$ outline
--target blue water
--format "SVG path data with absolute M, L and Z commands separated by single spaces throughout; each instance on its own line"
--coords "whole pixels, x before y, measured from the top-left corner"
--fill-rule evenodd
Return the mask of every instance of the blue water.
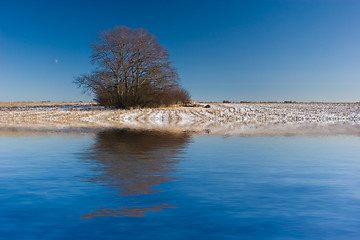
M 54 134 L 15 136 L 0 136 L 0 239 L 360 239 L 360 138 L 353 136 L 249 136 L 245 137 L 203 136 L 150 132 L 108 131 L 93 135 L 60 135 Z

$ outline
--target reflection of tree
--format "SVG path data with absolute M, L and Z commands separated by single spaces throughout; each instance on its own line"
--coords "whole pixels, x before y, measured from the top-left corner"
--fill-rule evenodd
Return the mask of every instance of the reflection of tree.
M 179 161 L 175 156 L 184 146 L 188 141 L 190 137 L 186 134 L 164 133 L 152 131 L 144 131 L 112 130 L 99 133 L 96 139 L 96 143 L 91 151 L 91 159 L 95 160 L 99 163 L 101 174 L 97 177 L 92 179 L 92 181 L 99 181 L 121 189 L 123 195 L 135 195 L 152 193 L 152 186 L 174 179 L 167 174 L 173 171 L 173 164 Z
M 99 183 L 119 189 L 122 196 L 137 196 L 143 194 L 155 193 L 151 187 L 175 179 L 168 174 L 174 171 L 174 165 L 180 160 L 176 156 L 185 146 L 189 142 L 190 136 L 185 133 L 165 133 L 153 131 L 110 130 L 102 132 L 97 135 L 95 144 L 91 149 L 87 157 L 91 162 L 96 161 L 96 171 L 100 173 L 90 179 L 91 182 Z M 86 216 L 104 216 L 104 212 L 109 212 L 108 216 L 121 215 L 129 214 L 129 209 L 111 209 L 101 210 Z M 166 204 L 156 205 L 155 210 L 162 206 L 162 208 L 171 208 Z M 149 206 L 145 206 L 142 210 L 149 211 Z M 142 211 L 136 208 L 135 212 Z
M 130 207 L 121 207 L 117 209 L 107 208 L 98 208 L 96 212 L 92 212 L 85 215 L 81 216 L 81 218 L 88 219 L 95 217 L 111 216 L 114 217 L 144 217 L 144 213 L 146 212 L 153 211 L 155 212 L 160 211 L 167 208 L 176 208 L 165 203 L 160 204 L 147 206 L 135 206 L 128 208 Z

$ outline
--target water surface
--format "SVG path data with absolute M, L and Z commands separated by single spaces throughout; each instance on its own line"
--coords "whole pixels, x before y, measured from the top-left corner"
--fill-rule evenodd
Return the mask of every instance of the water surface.
M 187 133 L 166 133 L 151 131 L 108 130 L 94 135 L 70 135 L 61 134 L 0 136 L 0 236 L 4 239 L 216 239 L 360 239 L 360 138 L 353 136 L 251 136 L 244 137 L 206 136 L 192 136 Z

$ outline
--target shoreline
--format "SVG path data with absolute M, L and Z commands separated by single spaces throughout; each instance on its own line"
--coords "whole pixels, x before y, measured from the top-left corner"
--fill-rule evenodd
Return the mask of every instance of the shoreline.
M 59 103 L 51 102 L 26 103 L 0 103 L 0 133 L 6 131 L 73 132 L 96 132 L 116 128 L 126 128 L 138 130 L 155 130 L 175 132 L 195 132 L 201 134 L 250 135 L 267 134 L 311 134 L 315 133 L 326 134 L 343 134 L 360 135 L 360 103 L 200 103 L 204 105 L 209 104 L 211 108 L 197 107 L 177 107 L 136 109 L 128 110 L 104 108 L 92 102 L 63 102 Z

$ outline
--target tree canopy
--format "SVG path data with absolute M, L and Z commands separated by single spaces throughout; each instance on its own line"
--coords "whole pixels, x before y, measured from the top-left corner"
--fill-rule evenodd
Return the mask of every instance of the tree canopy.
M 159 44 L 157 38 L 144 29 L 133 29 L 126 27 L 115 27 L 114 29 L 99 33 L 95 43 L 91 45 L 92 51 L 91 60 L 92 64 L 96 65 L 96 69 L 91 74 L 83 74 L 76 78 L 75 82 L 78 86 L 94 93 L 96 101 L 105 106 L 112 106 L 121 108 L 138 107 L 154 107 L 168 105 L 185 103 L 189 101 L 189 93 L 179 85 L 179 78 L 176 69 L 172 67 L 167 50 Z

